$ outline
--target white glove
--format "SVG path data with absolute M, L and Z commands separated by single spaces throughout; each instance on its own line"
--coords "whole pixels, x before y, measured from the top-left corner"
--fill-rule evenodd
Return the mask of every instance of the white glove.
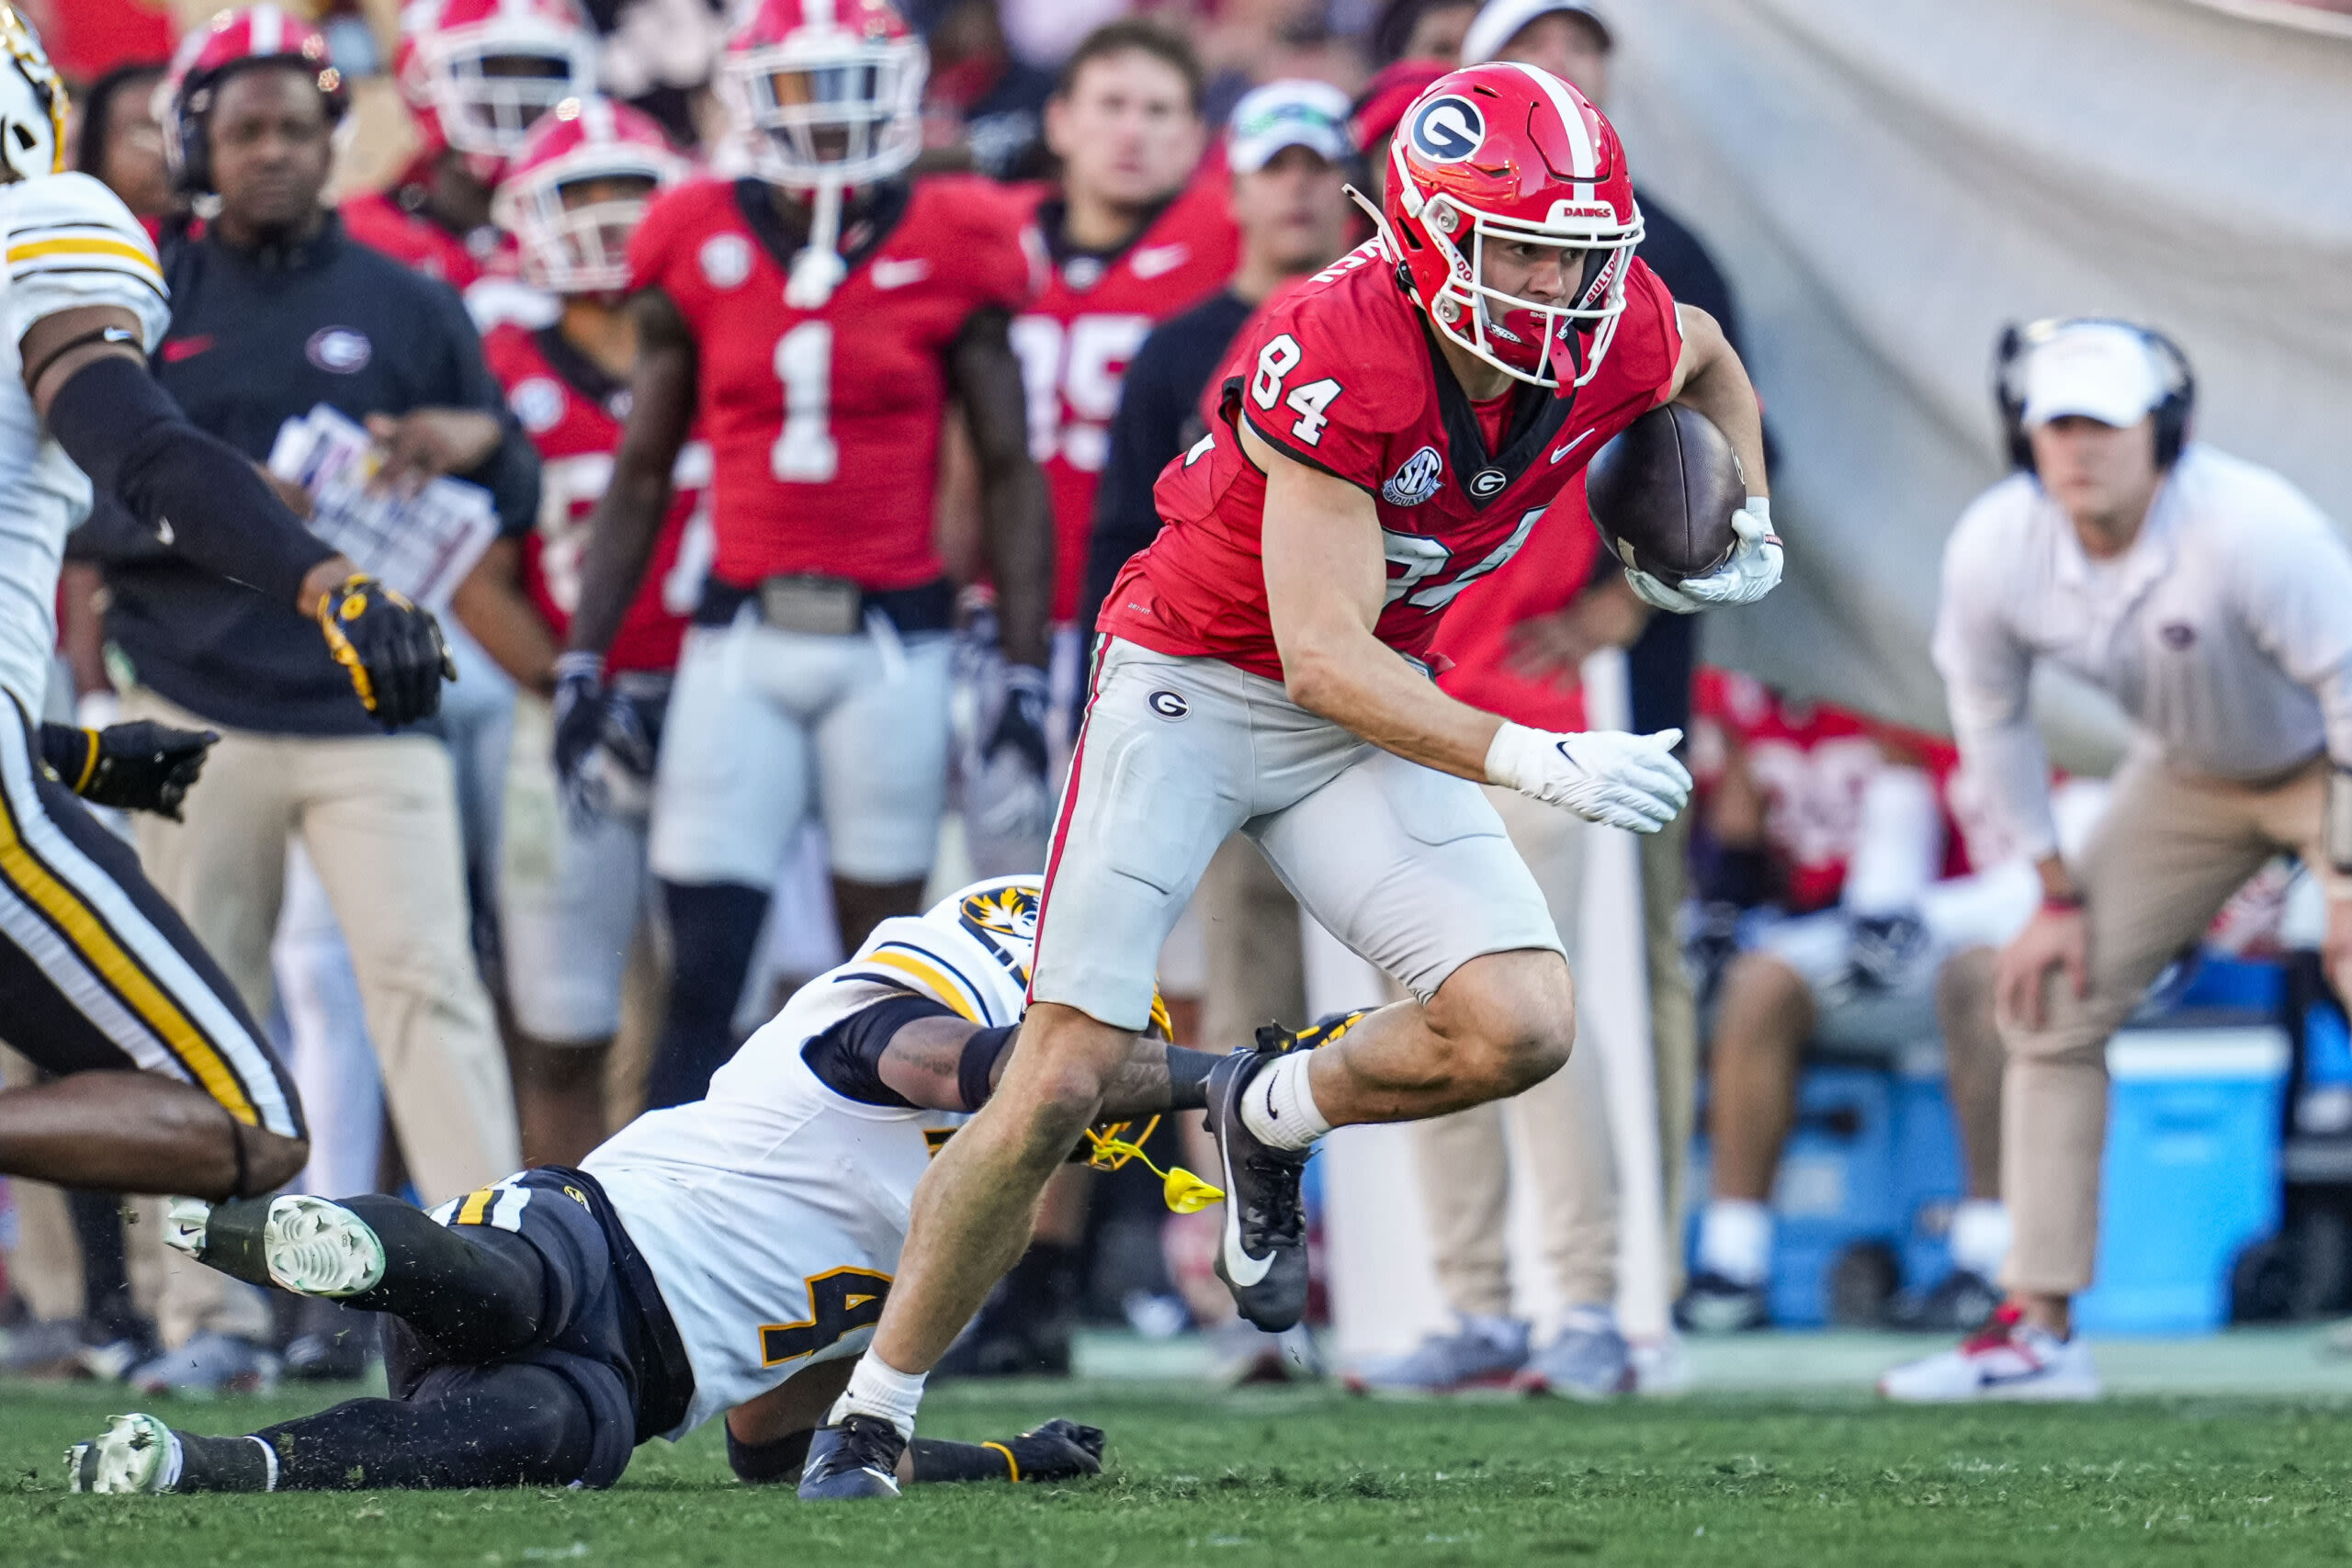
M 1726 560 L 1705 576 L 1688 578 L 1673 587 L 1638 569 L 1627 568 L 1626 580 L 1636 594 L 1653 607 L 1679 614 L 1690 614 L 1711 607 L 1747 604 L 1760 599 L 1781 581 L 1783 559 L 1782 545 L 1770 527 L 1768 498 L 1751 496 L 1731 520 L 1737 541 Z
M 1655 833 L 1682 810 L 1691 790 L 1691 776 L 1670 753 L 1683 733 L 1672 728 L 1646 736 L 1608 731 L 1555 734 L 1505 722 L 1490 745 L 1486 764 L 1489 782 L 1568 809 L 1591 821 L 1640 833 Z

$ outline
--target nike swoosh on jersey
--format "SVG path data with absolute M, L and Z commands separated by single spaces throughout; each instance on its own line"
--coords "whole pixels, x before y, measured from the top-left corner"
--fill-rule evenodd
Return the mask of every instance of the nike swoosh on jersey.
M 1230 1200 L 1227 1202 L 1223 1249 L 1229 1283 L 1237 1287 L 1250 1287 L 1261 1282 L 1271 1269 L 1274 1258 L 1271 1250 L 1264 1258 L 1250 1258 L 1239 1234 L 1238 1201 Z M 1220 1154 L 1226 1192 L 1229 1194 L 1238 1191 L 1229 1151 L 1221 1145 Z M 1234 1114 L 1239 1115 L 1238 1102 L 1234 1107 Z
M 167 340 L 162 346 L 162 357 L 166 363 L 176 364 L 201 354 L 215 346 L 215 338 L 209 334 Z
M 1593 433 L 1589 430 L 1581 433 L 1564 445 L 1553 450 L 1550 456 L 1550 462 L 1555 464 L 1560 461 L 1572 450 Z
M 1130 269 L 1138 278 L 1148 279 L 1171 271 L 1190 257 L 1189 244 L 1178 243 L 1138 250 L 1130 258 Z
M 927 277 L 931 272 L 931 262 L 926 258 L 902 259 L 878 258 L 871 265 L 870 273 L 875 287 L 879 289 L 889 290 L 910 285 Z

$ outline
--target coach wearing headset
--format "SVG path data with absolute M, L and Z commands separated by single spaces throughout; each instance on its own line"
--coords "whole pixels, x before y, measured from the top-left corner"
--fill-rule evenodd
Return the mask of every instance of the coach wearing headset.
M 2009 1061 L 2004 1088 L 2003 1184 L 2015 1234 L 2004 1277 L 2009 1303 L 1990 1334 L 1888 1375 L 1881 1389 L 1895 1398 L 2089 1398 L 2099 1389 L 2087 1348 L 2070 1335 L 2070 1298 L 2092 1282 L 2107 1105 L 2106 1043 L 2167 960 L 2199 938 L 2222 902 L 2279 851 L 2300 852 L 2329 893 L 2324 962 L 2340 994 L 2352 995 L 2352 555 L 2316 507 L 2278 474 L 2186 440 L 2194 387 L 2186 357 L 2162 335 L 2121 321 L 2078 320 L 2039 323 L 2005 342 L 2000 390 L 2018 472 L 1981 496 L 1962 517 L 1947 547 L 1934 650 L 1963 759 L 2040 866 L 2042 908 L 1999 958 L 2000 1025 Z M 2028 679 L 2044 659 L 2103 688 L 2132 718 L 2136 735 L 2101 828 L 2075 864 L 2056 852 L 2044 746 L 2027 712 Z

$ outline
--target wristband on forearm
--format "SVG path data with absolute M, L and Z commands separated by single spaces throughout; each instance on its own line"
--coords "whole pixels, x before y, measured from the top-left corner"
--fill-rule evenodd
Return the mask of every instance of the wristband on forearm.
M 97 774 L 102 753 L 100 733 L 96 729 L 55 724 L 42 724 L 40 737 L 43 761 L 63 784 L 77 795 L 83 793 Z
M 943 1439 L 918 1438 L 912 1439 L 908 1449 L 912 1481 L 918 1483 L 983 1481 L 1020 1481 L 1019 1466 L 1009 1445 L 997 1442 L 969 1444 Z

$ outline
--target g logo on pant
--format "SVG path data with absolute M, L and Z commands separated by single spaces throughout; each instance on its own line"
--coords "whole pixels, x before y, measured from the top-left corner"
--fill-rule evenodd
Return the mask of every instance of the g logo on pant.
M 1171 721 L 1184 718 L 1189 711 L 1189 704 L 1182 694 L 1174 691 L 1163 689 L 1150 693 L 1147 700 L 1148 705 L 1159 716 Z

